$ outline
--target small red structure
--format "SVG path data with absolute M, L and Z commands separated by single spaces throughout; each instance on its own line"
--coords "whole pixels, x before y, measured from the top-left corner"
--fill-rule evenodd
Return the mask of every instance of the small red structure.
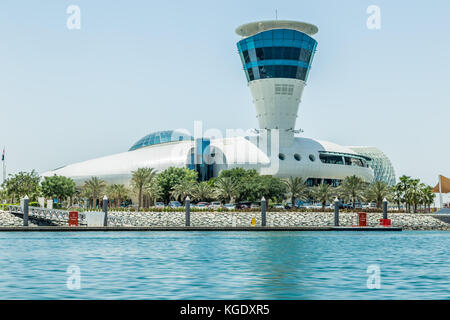
M 386 227 L 390 227 L 391 225 L 391 219 L 380 219 L 380 225 Z
M 358 212 L 358 226 L 361 227 L 366 227 L 367 225 L 367 214 L 364 212 Z
M 78 226 L 78 212 L 74 211 L 70 212 L 69 213 L 69 226 Z

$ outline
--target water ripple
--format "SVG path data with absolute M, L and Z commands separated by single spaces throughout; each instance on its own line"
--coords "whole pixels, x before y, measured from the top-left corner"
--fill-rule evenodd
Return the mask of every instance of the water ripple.
M 203 232 L 43 233 L 0 233 L 0 299 L 450 299 L 450 271 L 449 262 L 450 232 L 357 233 L 347 232 Z M 367 288 L 367 267 L 372 264 L 379 265 L 381 270 L 381 290 L 371 290 Z M 81 273 L 81 290 L 70 290 L 66 285 L 69 275 L 65 272 L 70 265 L 79 266 Z

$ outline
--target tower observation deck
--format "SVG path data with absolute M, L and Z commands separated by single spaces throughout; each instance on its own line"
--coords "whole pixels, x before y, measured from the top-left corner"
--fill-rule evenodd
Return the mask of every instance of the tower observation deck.
M 295 125 L 299 105 L 317 45 L 317 41 L 310 37 L 318 32 L 318 28 L 311 24 L 295 21 L 273 20 L 271 21 L 262 21 L 245 24 L 236 28 L 236 33 L 244 38 L 237 43 L 238 50 L 252 95 L 256 110 L 260 129 L 279 129 L 280 137 L 280 146 L 290 145 L 293 141 Z

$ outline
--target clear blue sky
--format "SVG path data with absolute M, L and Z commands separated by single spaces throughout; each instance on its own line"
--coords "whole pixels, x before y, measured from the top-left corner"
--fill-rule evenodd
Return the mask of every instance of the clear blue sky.
M 242 23 L 274 18 L 278 8 L 278 19 L 299 20 L 316 24 L 320 31 L 315 37 L 319 44 L 297 121 L 297 128 L 304 129 L 304 136 L 327 140 L 344 145 L 372 145 L 380 148 L 391 158 L 398 176 L 404 174 L 420 178 L 428 184 L 435 184 L 439 173 L 450 176 L 450 153 L 448 133 L 450 92 L 449 88 L 450 70 L 450 2 L 446 0 L 422 2 L 376 0 L 318 1 L 152 1 L 54 0 L 39 1 L 1 0 L 0 5 L 0 147 L 6 146 L 8 173 L 34 169 L 40 172 L 74 162 L 125 151 L 137 140 L 151 131 L 174 128 L 193 129 L 193 120 L 204 120 L 204 128 L 257 128 L 257 123 L 251 97 L 237 52 L 235 28 Z M 381 30 L 370 30 L 366 27 L 367 7 L 373 4 L 381 7 Z M 81 8 L 81 30 L 68 30 L 66 8 L 72 4 Z

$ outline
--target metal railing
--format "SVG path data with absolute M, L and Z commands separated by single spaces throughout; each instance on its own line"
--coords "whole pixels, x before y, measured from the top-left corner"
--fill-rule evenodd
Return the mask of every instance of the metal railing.
M 53 221 L 62 222 L 69 222 L 69 211 L 63 210 L 53 209 L 49 209 L 37 207 L 29 207 L 29 214 L 28 212 L 29 217 L 45 219 Z M 23 210 L 21 206 L 9 205 L 9 210 L 11 214 L 18 214 L 23 215 Z M 78 213 L 79 224 L 86 224 L 86 215 L 83 211 Z

